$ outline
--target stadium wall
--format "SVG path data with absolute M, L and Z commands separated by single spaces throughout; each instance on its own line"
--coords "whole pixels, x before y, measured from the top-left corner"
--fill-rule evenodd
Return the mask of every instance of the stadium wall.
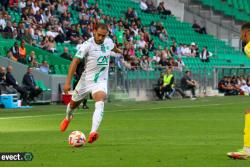
M 51 101 L 54 102 L 60 101 L 60 94 L 59 85 L 64 83 L 65 81 L 66 76 L 64 75 L 49 75 L 41 72 L 35 69 L 33 70 L 33 74 L 35 78 L 35 80 L 42 80 L 46 86 L 47 87 L 51 89 Z M 12 65 L 13 67 L 13 74 L 17 81 L 21 86 L 22 83 L 23 76 L 27 71 L 27 66 L 17 62 L 15 62 L 5 57 L 0 57 L 0 66 L 7 67 L 8 65 Z

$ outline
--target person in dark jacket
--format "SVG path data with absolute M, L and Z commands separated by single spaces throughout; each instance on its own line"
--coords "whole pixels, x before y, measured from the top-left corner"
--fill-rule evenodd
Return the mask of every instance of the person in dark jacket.
M 24 103 L 25 104 L 29 104 L 28 98 L 28 94 L 27 90 L 24 90 L 26 89 L 18 85 L 18 83 L 12 74 L 13 68 L 10 64 L 8 67 L 7 65 L 6 81 L 7 85 L 10 86 L 11 86 L 19 92 L 21 96 L 20 95 L 20 99 L 22 99 Z
M 34 101 L 34 98 L 40 95 L 42 92 L 41 88 L 40 88 L 37 86 L 36 85 L 34 77 L 32 73 L 32 67 L 28 67 L 27 69 L 27 73 L 23 76 L 23 80 L 22 82 L 24 86 L 27 91 L 30 91 L 29 98 L 30 100 Z
M 85 68 L 85 59 L 81 59 L 83 60 L 78 64 L 75 75 L 75 81 L 73 85 L 73 89 L 75 89 L 76 86 L 81 77 L 82 74 Z M 82 108 L 85 109 L 89 109 L 89 107 L 87 105 L 87 98 L 86 96 L 83 100 L 82 104 L 83 102 L 83 104 Z

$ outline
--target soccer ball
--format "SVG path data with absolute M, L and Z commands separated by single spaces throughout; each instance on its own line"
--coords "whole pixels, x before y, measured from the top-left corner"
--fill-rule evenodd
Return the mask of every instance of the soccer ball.
M 84 133 L 83 133 L 80 131 L 74 131 L 70 133 L 68 140 L 69 145 L 71 145 L 73 147 L 80 147 L 84 145 L 85 145 L 86 141 L 86 137 L 85 137 Z

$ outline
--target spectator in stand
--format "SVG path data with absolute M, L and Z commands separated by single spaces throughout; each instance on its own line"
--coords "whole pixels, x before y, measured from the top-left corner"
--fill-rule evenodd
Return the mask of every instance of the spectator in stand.
M 15 41 L 14 46 L 11 47 L 8 52 L 7 55 L 9 58 L 15 61 L 18 61 L 20 58 L 19 49 L 18 42 L 16 42 Z
M 157 13 L 157 9 L 154 4 L 152 0 L 147 0 L 146 3 L 148 7 L 147 11 L 150 13 Z
M 191 55 L 191 51 L 189 47 L 188 47 L 185 43 L 181 49 L 181 52 L 182 56 L 190 56 Z
M 208 52 L 206 45 L 201 52 L 200 55 L 200 60 L 203 62 L 209 62 L 209 58 L 211 55 L 209 51 Z
M 168 39 L 168 35 L 166 30 L 163 26 L 161 22 L 158 22 L 156 25 L 156 34 L 162 41 L 166 41 Z
M 29 57 L 28 55 L 26 61 L 27 59 L 27 64 L 31 65 L 31 66 L 35 63 L 36 59 L 36 56 L 34 51 L 31 51 Z
M 7 23 L 7 26 L 4 28 L 3 33 L 4 38 L 12 38 L 13 36 L 13 29 L 12 24 L 9 20 Z
M 24 104 L 29 104 L 28 97 L 28 93 L 23 87 L 19 86 L 18 82 L 16 80 L 12 74 L 13 68 L 10 64 L 8 67 L 7 65 L 6 81 L 6 82 L 8 86 L 12 86 L 16 91 L 20 93 L 21 97 L 20 95 L 20 99 L 22 99 Z
M 164 50 L 161 51 L 163 56 L 167 58 L 168 59 L 172 57 L 170 52 L 166 46 L 164 49 Z
M 115 35 L 117 39 L 118 44 L 121 45 L 123 44 L 124 34 L 124 30 L 122 25 L 122 21 L 121 20 L 118 24 L 119 26 L 117 30 L 115 31 Z
M 142 56 L 140 63 L 140 66 L 142 70 L 147 71 L 151 71 L 152 69 L 151 70 L 150 65 L 149 58 L 146 56 Z
M 177 55 L 177 45 L 175 41 L 172 46 L 170 48 L 170 52 L 172 56 L 172 57 L 176 55 Z
M 157 36 L 157 31 L 156 24 L 153 20 L 150 24 L 149 30 L 150 34 L 155 35 L 153 36 Z
M 146 0 L 141 0 L 140 3 L 140 9 L 144 12 L 148 12 L 148 7 L 145 1 Z
M 49 70 L 50 72 L 49 67 L 49 66 L 47 62 L 47 61 L 44 60 L 41 65 L 39 69 L 40 71 L 44 73 L 49 74 Z
M 19 52 L 20 58 L 19 57 L 18 61 L 24 64 L 26 63 L 26 56 L 27 52 L 26 54 L 25 41 L 23 40 L 22 39 L 21 44 L 19 48 Z
M 9 0 L 9 6 L 11 10 L 18 11 L 18 0 Z
M 72 55 L 70 55 L 67 47 L 64 47 L 64 52 L 59 56 L 63 58 L 71 61 L 72 59 Z
M 71 28 L 69 28 L 66 34 L 67 38 L 68 41 L 69 39 L 72 44 L 77 44 L 80 39 L 80 35 L 78 31 L 77 30 L 77 25 L 72 25 Z
M 140 48 L 144 49 L 147 45 L 147 44 L 144 40 L 143 36 L 141 36 L 139 41 L 137 43 L 138 48 Z
M 193 57 L 198 57 L 199 55 L 199 50 L 195 43 L 193 42 L 192 41 L 190 48 L 191 52 L 190 56 Z
M 232 85 L 231 81 L 231 77 L 226 77 L 226 76 L 219 82 L 218 87 L 218 89 L 220 93 L 224 93 L 225 97 L 226 96 L 238 95 L 238 91 L 235 89 L 234 85 Z
M 53 53 L 54 52 L 56 52 L 56 43 L 53 37 L 51 35 L 48 39 L 47 46 L 47 50 Z
M 191 73 L 190 71 L 186 71 L 184 76 L 182 77 L 181 82 L 181 88 L 183 91 L 190 90 L 191 90 L 192 96 L 191 98 L 194 99 L 196 98 L 195 92 L 196 86 L 197 88 L 197 84 L 196 81 L 191 78 Z
M 185 67 L 185 65 L 182 59 L 180 58 L 178 58 L 177 61 L 178 67 L 177 65 L 177 70 L 181 72 L 182 72 Z
M 30 101 L 34 101 L 34 98 L 39 96 L 42 92 L 41 88 L 40 88 L 36 85 L 34 77 L 32 73 L 32 68 L 30 67 L 27 68 L 27 73 L 23 76 L 23 80 L 22 82 L 24 86 L 25 89 L 30 92 L 29 95 L 29 99 Z
M 195 19 L 193 24 L 192 27 L 194 30 L 195 31 L 198 33 L 203 34 L 207 34 L 206 29 L 205 27 L 201 27 L 196 21 Z
M 160 2 L 158 7 L 157 8 L 157 9 L 160 14 L 167 15 L 171 15 L 171 11 L 166 9 L 164 5 L 164 4 L 163 0 L 162 2 Z
M 130 21 L 134 21 L 136 18 L 135 14 L 132 8 L 128 8 L 127 12 L 125 13 L 125 17 Z

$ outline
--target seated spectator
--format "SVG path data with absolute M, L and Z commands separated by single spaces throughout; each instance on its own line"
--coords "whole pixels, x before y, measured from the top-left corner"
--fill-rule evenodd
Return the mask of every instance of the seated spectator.
M 170 52 L 172 56 L 172 57 L 176 55 L 177 55 L 177 45 L 175 41 L 172 46 L 170 48 Z
M 199 50 L 195 43 L 193 42 L 192 41 L 190 48 L 191 52 L 190 56 L 193 57 L 198 57 L 199 55 Z
M 26 56 L 27 52 L 26 54 L 25 41 L 23 40 L 22 39 L 21 44 L 19 48 L 19 56 L 20 54 L 19 62 L 21 62 L 25 64 L 26 62 Z
M 68 41 L 69 39 L 72 44 L 77 44 L 80 39 L 80 35 L 78 31 L 77 30 L 77 25 L 71 25 L 71 29 L 70 27 L 66 33 L 66 37 Z
M 205 27 L 201 27 L 196 21 L 195 19 L 193 24 L 192 27 L 194 30 L 195 31 L 198 33 L 203 34 L 207 34 L 206 29 Z
M 34 51 L 31 51 L 29 56 L 27 56 L 27 64 L 31 65 L 35 63 L 33 62 L 36 61 L 36 56 Z
M 20 95 L 20 99 L 22 99 L 24 104 L 29 104 L 28 97 L 28 93 L 23 87 L 19 86 L 18 82 L 16 80 L 12 74 L 13 68 L 10 64 L 7 68 L 6 78 L 6 82 L 8 86 L 12 86 L 16 91 L 20 93 L 21 97 Z
M 145 0 L 141 0 L 140 3 L 140 9 L 144 12 L 148 12 L 148 7 L 146 3 L 145 4 Z
M 146 56 L 142 56 L 140 63 L 140 65 L 141 69 L 145 71 L 149 71 L 153 69 L 150 68 L 150 63 L 148 57 Z
M 231 77 L 225 77 L 221 80 L 220 81 L 218 85 L 218 89 L 220 93 L 224 93 L 225 97 L 226 96 L 238 95 L 239 92 L 238 91 L 231 82 Z
M 50 72 L 49 67 L 49 66 L 47 62 L 48 61 L 43 61 L 39 69 L 40 71 L 44 73 L 49 74 L 49 70 Z
M 155 35 L 153 36 L 157 36 L 157 33 L 156 24 L 153 20 L 150 24 L 149 30 L 150 34 Z
M 157 11 L 157 9 L 154 4 L 152 0 L 147 0 L 146 2 L 147 8 L 148 6 L 147 12 L 150 13 L 156 13 Z
M 9 6 L 11 10 L 19 11 L 18 10 L 18 0 L 9 0 Z
M 191 54 L 191 49 L 185 44 L 183 45 L 182 46 L 181 51 L 181 55 L 184 56 L 190 56 Z
M 191 73 L 190 71 L 186 71 L 184 76 L 182 77 L 181 82 L 181 88 L 183 91 L 190 90 L 191 90 L 192 96 L 192 98 L 196 98 L 195 91 L 195 90 L 197 86 L 197 85 L 196 81 L 191 78 Z
M 166 68 L 164 67 L 170 66 L 170 64 L 168 60 L 165 56 L 161 55 L 161 59 L 159 63 L 159 64 L 161 68 Z
M 23 76 L 23 80 L 22 82 L 24 86 L 25 89 L 30 92 L 29 95 L 29 100 L 34 101 L 34 98 L 39 96 L 42 92 L 41 88 L 40 88 L 37 86 L 36 85 L 34 77 L 32 73 L 32 68 L 30 67 L 27 68 L 27 73 Z
M 147 44 L 144 40 L 143 36 L 141 36 L 139 41 L 137 43 L 138 48 L 140 48 L 144 49 L 147 45 Z
M 171 11 L 166 9 L 164 5 L 164 4 L 163 0 L 162 2 L 160 2 L 158 7 L 157 8 L 157 9 L 160 14 L 167 15 L 171 15 Z
M 132 8 L 128 8 L 127 12 L 125 13 L 125 17 L 130 21 L 134 21 L 136 17 L 134 12 Z
M 56 43 L 53 37 L 51 35 L 48 39 L 47 48 L 47 50 L 53 53 L 54 52 L 56 52 Z
M 9 20 L 7 23 L 7 26 L 4 28 L 3 33 L 3 37 L 6 38 L 12 38 L 13 37 L 13 33 L 14 29 L 13 30 L 12 24 Z
M 0 66 L 0 95 L 3 94 L 15 94 L 16 92 L 16 90 L 12 87 L 8 86 L 6 79 L 6 70 L 5 68 Z
M 11 47 L 8 52 L 7 55 L 9 58 L 15 61 L 18 61 L 20 58 L 19 49 L 18 42 L 16 42 L 15 41 L 14 46 Z
M 72 59 L 72 55 L 70 55 L 67 47 L 64 47 L 64 52 L 59 56 L 63 58 L 71 61 Z
M 161 98 L 163 98 L 164 94 L 167 99 L 171 99 L 171 93 L 173 92 L 174 76 L 172 73 L 172 68 L 169 67 L 169 69 L 168 67 L 163 77 L 163 85 L 161 91 Z
M 203 62 L 209 62 L 209 58 L 211 55 L 212 54 L 208 51 L 206 45 L 201 52 L 200 55 L 200 60 Z
M 178 71 L 182 72 L 185 67 L 185 65 L 182 59 L 180 58 L 177 59 L 178 66 L 177 67 Z
M 163 26 L 161 22 L 158 22 L 156 25 L 156 34 L 162 41 L 166 41 L 168 39 L 168 35 L 166 30 Z

